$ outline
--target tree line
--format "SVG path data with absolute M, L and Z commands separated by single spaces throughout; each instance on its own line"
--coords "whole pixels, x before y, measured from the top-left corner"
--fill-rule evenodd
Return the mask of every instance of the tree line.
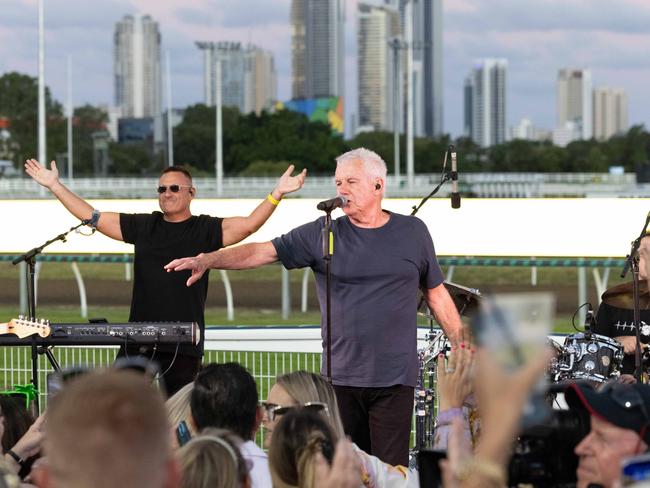
M 223 107 L 223 144 L 224 170 L 227 175 L 277 175 L 289 161 L 308 169 L 311 174 L 333 174 L 336 156 L 352 148 L 363 147 L 376 151 L 387 163 L 390 174 L 394 170 L 394 145 L 392 132 L 363 132 L 347 140 L 334 134 L 326 124 L 309 121 L 304 115 L 286 110 L 256 114 L 240 114 L 236 108 Z M 450 144 L 456 145 L 460 164 L 464 172 L 607 172 L 610 166 L 622 166 L 626 172 L 648 170 L 650 156 L 650 134 L 643 125 L 637 125 L 629 129 L 627 133 L 615 136 L 606 141 L 587 140 L 571 142 L 567 147 L 558 147 L 549 142 L 515 140 L 483 149 L 464 136 L 453 141 L 448 134 L 437 139 L 416 138 L 414 142 L 414 165 L 416 173 L 434 173 L 441 170 L 445 152 Z M 10 140 L 0 147 L 0 159 L 11 159 L 19 169 L 25 159 L 37 156 L 37 79 L 20 73 L 7 73 L 0 77 L 0 118 L 10 119 Z M 215 174 L 215 108 L 197 104 L 186 108 L 183 120 L 173 131 L 175 163 L 189 168 L 198 176 Z M 75 176 L 92 176 L 95 170 L 93 140 L 99 132 L 106 130 L 109 115 L 103 110 L 89 104 L 74 109 L 73 147 Z M 168 163 L 163 149 L 155 151 L 151 143 L 120 143 L 112 141 L 107 144 L 110 163 L 108 173 L 114 175 L 156 175 Z M 61 158 L 67 151 L 67 128 L 62 106 L 46 88 L 47 130 L 47 154 L 50 159 Z M 405 172 L 406 146 L 405 136 L 400 136 L 402 174 Z

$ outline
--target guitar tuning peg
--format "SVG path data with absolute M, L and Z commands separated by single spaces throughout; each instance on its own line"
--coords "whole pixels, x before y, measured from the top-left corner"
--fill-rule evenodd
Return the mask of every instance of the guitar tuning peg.
M 24 318 L 24 315 L 18 315 L 18 320 L 24 320 L 25 316 Z

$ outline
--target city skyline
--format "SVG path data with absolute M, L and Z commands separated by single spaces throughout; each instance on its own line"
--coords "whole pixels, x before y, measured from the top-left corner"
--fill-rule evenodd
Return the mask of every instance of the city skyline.
M 646 27 L 650 18 L 650 4 L 641 0 L 623 0 L 615 4 L 601 0 L 531 0 L 527 2 L 512 0 L 443 0 L 444 130 L 454 136 L 462 135 L 463 126 L 463 80 L 475 59 L 485 57 L 503 57 L 508 59 L 508 124 L 526 117 L 537 127 L 553 129 L 556 118 L 556 79 L 558 70 L 566 66 L 591 69 L 594 86 L 615 86 L 624 89 L 629 97 L 629 125 L 643 123 L 650 128 L 650 102 L 645 94 L 650 72 L 645 53 L 650 40 Z M 115 23 L 125 15 L 138 13 L 150 15 L 158 22 L 162 38 L 162 51 L 170 51 L 174 107 L 203 102 L 203 58 L 194 45 L 194 40 L 251 42 L 274 54 L 276 61 L 279 100 L 291 98 L 291 47 L 290 0 L 195 0 L 156 2 L 149 0 L 112 0 L 89 4 L 75 0 L 45 0 L 46 52 L 46 81 L 56 99 L 62 102 L 66 100 L 65 57 L 72 56 L 73 104 L 113 104 L 112 36 Z M 0 18 L 0 74 L 16 70 L 36 77 L 37 8 L 35 0 L 5 0 L 2 4 L 3 14 Z M 352 111 L 357 114 L 356 0 L 346 0 L 345 61 L 346 123 Z

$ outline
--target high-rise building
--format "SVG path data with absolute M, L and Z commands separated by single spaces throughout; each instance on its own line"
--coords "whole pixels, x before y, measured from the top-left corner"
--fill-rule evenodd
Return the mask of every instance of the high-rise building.
M 292 0 L 290 15 L 292 30 L 292 98 L 297 99 L 344 96 L 344 7 L 343 0 Z
M 260 114 L 262 110 L 271 108 L 277 99 L 277 79 L 274 58 L 271 52 L 258 48 L 253 47 L 248 50 L 245 84 L 246 82 L 246 94 L 244 113 L 254 112 Z
M 259 114 L 264 109 L 269 108 L 276 99 L 277 86 L 274 59 L 272 54 L 253 45 L 243 46 L 238 42 L 196 42 L 197 46 L 204 51 L 204 96 L 206 105 L 213 106 L 216 102 L 216 93 L 217 85 L 216 80 L 217 62 L 221 67 L 221 85 L 222 105 L 236 107 L 243 113 L 255 112 Z
M 161 113 L 161 75 L 160 60 L 161 38 L 157 23 L 150 16 L 126 15 L 116 24 L 114 38 L 114 76 L 115 104 L 120 110 L 122 117 L 155 117 Z
M 599 140 L 606 140 L 614 135 L 626 132 L 628 128 L 628 104 L 627 95 L 625 91 L 621 89 L 614 89 L 606 87 L 594 88 L 593 95 L 593 100 L 594 114 L 593 123 L 594 137 Z
M 385 0 L 386 4 L 398 9 L 402 19 L 402 32 L 406 30 L 405 6 L 407 2 L 411 1 L 413 36 L 412 44 L 413 52 L 413 88 L 414 130 L 415 136 L 437 137 L 443 134 L 444 130 L 443 121 L 443 43 L 442 0 Z
M 529 118 L 523 118 L 515 125 L 510 127 L 507 139 L 510 140 L 519 140 L 542 141 L 548 141 L 552 140 L 553 133 L 549 130 L 540 128 L 535 126 Z
M 576 129 L 580 139 L 591 139 L 593 135 L 593 105 L 591 72 L 589 70 L 575 69 L 562 69 L 558 71 L 557 86 L 557 128 L 560 129 L 567 127 L 567 123 L 571 123 Z
M 506 138 L 506 83 L 507 63 L 505 59 L 488 59 L 477 60 L 472 71 L 465 80 L 464 90 L 465 100 L 465 128 L 470 138 L 482 147 L 487 147 L 505 142 Z
M 358 94 L 359 126 L 378 130 L 393 131 L 395 114 L 394 105 L 395 90 L 399 88 L 400 79 L 398 77 L 396 86 L 396 74 L 399 76 L 399 60 L 397 65 L 389 43 L 400 34 L 400 20 L 399 13 L 395 10 L 387 7 L 358 3 L 358 10 Z

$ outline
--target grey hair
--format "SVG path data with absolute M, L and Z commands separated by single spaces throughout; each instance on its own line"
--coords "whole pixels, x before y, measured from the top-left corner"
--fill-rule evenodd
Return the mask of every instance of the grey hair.
M 361 160 L 363 163 L 367 173 L 372 178 L 382 178 L 384 181 L 384 185 L 386 184 L 387 170 L 386 162 L 375 152 L 364 148 L 357 148 L 343 154 L 336 158 L 337 166 L 355 160 Z

